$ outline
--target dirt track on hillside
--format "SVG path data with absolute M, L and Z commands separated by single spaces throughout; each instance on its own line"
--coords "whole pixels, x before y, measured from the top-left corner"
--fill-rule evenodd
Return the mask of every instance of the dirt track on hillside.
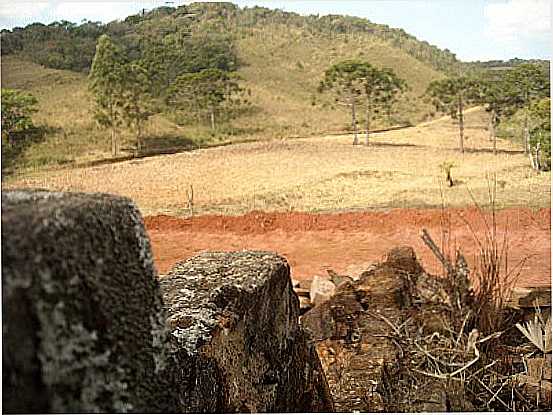
M 474 237 L 466 222 L 472 225 L 481 240 L 485 238 L 485 223 L 481 212 L 474 208 L 447 209 L 447 214 L 438 209 L 394 209 L 387 211 L 326 214 L 252 212 L 242 216 L 228 216 L 208 215 L 187 219 L 168 216 L 152 216 L 144 219 L 151 239 L 156 265 L 161 274 L 166 273 L 174 263 L 206 250 L 231 250 L 254 249 L 275 251 L 287 258 L 290 264 L 293 278 L 298 279 L 310 278 L 314 275 L 327 275 L 326 270 L 331 269 L 339 273 L 358 274 L 372 263 L 380 260 L 390 248 L 400 245 L 411 245 L 428 272 L 440 273 L 439 264 L 422 242 L 419 235 L 422 228 L 426 228 L 437 243 L 441 243 L 442 229 L 447 229 L 448 216 L 452 238 L 465 254 L 469 264 L 474 263 L 477 246 Z M 526 257 L 517 286 L 549 285 L 551 280 L 551 232 L 550 209 L 533 210 L 521 208 L 504 209 L 497 213 L 497 229 L 500 240 L 507 230 L 509 252 L 509 266 L 513 267 Z

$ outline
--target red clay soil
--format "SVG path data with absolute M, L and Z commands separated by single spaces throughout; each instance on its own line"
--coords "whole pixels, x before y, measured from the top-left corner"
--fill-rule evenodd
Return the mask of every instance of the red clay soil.
M 242 216 L 205 215 L 188 219 L 168 216 L 145 217 L 146 227 L 151 239 L 156 266 L 161 274 L 166 273 L 174 263 L 206 250 L 216 250 L 225 251 L 251 249 L 274 251 L 286 257 L 290 264 L 293 278 L 300 280 L 316 275 L 327 276 L 327 269 L 351 275 L 357 275 L 371 264 L 382 259 L 386 252 L 397 245 L 409 245 L 413 247 L 426 270 L 438 274 L 441 266 L 420 239 L 421 228 L 426 228 L 440 247 L 442 230 L 448 230 L 454 245 L 460 247 L 470 265 L 474 262 L 478 249 L 473 232 L 484 242 L 486 235 L 486 226 L 482 212 L 475 208 L 462 208 L 443 211 L 439 209 L 394 209 L 386 211 L 356 212 L 329 214 L 251 212 Z M 513 268 L 521 261 L 525 261 L 518 280 L 517 286 L 542 286 L 551 284 L 551 213 L 549 208 L 535 211 L 522 208 L 511 208 L 496 212 L 496 218 L 498 239 L 502 246 L 503 235 L 507 235 L 509 268 Z M 491 227 L 492 218 L 489 213 L 486 218 Z

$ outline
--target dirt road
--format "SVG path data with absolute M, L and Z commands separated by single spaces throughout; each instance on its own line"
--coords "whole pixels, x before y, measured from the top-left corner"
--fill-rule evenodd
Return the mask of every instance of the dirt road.
M 469 264 L 474 263 L 477 246 L 473 234 L 466 222 L 470 223 L 482 241 L 485 237 L 486 226 L 481 212 L 474 208 L 448 209 L 446 214 L 438 209 L 394 209 L 386 211 L 358 212 L 330 214 L 284 213 L 272 213 L 252 212 L 242 216 L 227 216 L 209 215 L 186 219 L 164 216 L 146 217 L 146 224 L 152 243 L 156 265 L 160 273 L 166 273 L 174 263 L 205 250 L 231 250 L 256 249 L 276 251 L 287 258 L 290 264 L 293 278 L 298 279 L 310 278 L 314 275 L 326 275 L 326 269 L 332 269 L 339 273 L 357 274 L 382 257 L 390 248 L 400 245 L 412 245 L 424 266 L 429 272 L 440 273 L 439 264 L 419 238 L 421 228 L 426 228 L 437 243 L 441 243 L 442 229 L 446 229 L 449 215 L 451 240 L 464 251 Z M 549 285 L 551 281 L 550 209 L 533 210 L 521 208 L 512 208 L 497 212 L 497 233 L 501 241 L 506 231 L 508 242 L 508 262 L 510 269 L 526 258 L 517 286 Z M 490 224 L 492 217 L 486 217 Z

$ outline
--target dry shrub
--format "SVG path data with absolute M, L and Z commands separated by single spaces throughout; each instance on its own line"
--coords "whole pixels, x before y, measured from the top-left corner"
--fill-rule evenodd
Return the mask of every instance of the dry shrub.
M 528 256 L 519 261 L 515 266 L 510 268 L 508 264 L 509 245 L 508 230 L 499 236 L 496 215 L 496 189 L 497 181 L 494 174 L 493 179 L 488 181 L 489 212 L 485 211 L 469 190 L 470 197 L 477 208 L 482 224 L 471 223 L 462 217 L 472 234 L 475 242 L 479 248 L 474 263 L 472 274 L 475 288 L 473 305 L 475 318 L 475 325 L 482 333 L 487 334 L 503 330 L 512 325 L 509 314 L 505 312 L 505 304 L 509 300 L 522 268 Z M 475 230 L 478 224 L 483 230 L 483 235 Z

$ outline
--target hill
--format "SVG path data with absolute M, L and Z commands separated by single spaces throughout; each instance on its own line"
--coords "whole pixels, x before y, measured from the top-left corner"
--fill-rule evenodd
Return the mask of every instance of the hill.
M 146 152 L 158 152 L 237 141 L 308 136 L 347 130 L 349 126 L 349 116 L 343 108 L 337 107 L 330 96 L 320 95 L 315 91 L 324 71 L 328 66 L 341 60 L 353 58 L 366 60 L 378 67 L 389 67 L 405 80 L 410 88 L 391 119 L 382 119 L 376 128 L 388 125 L 415 123 L 426 118 L 433 109 L 419 98 L 430 81 L 444 76 L 443 72 L 458 64 L 453 54 L 417 40 L 403 31 L 372 23 L 368 20 L 344 16 L 306 16 L 258 7 L 241 9 L 229 3 L 197 3 L 184 8 L 165 7 L 104 25 L 87 21 L 79 26 L 62 21 L 48 26 L 37 24 L 3 33 L 2 87 L 19 88 L 29 91 L 39 97 L 40 107 L 35 118 L 41 129 L 41 134 L 26 146 L 14 153 L 2 152 L 6 167 L 19 170 L 27 168 L 35 169 L 50 165 L 90 161 L 109 157 L 108 133 L 96 128 L 90 110 L 91 98 L 87 90 L 86 74 L 97 37 L 106 32 L 131 53 L 140 53 L 140 39 L 151 37 L 166 43 L 180 36 L 187 42 L 208 43 L 207 50 L 216 44 L 225 59 L 237 68 L 246 89 L 250 91 L 252 107 L 231 123 L 212 131 L 207 126 L 187 123 L 181 126 L 169 109 L 152 118 L 146 128 Z M 132 137 L 123 132 L 123 147 L 131 145 Z M 70 68 L 76 71 L 53 68 Z

